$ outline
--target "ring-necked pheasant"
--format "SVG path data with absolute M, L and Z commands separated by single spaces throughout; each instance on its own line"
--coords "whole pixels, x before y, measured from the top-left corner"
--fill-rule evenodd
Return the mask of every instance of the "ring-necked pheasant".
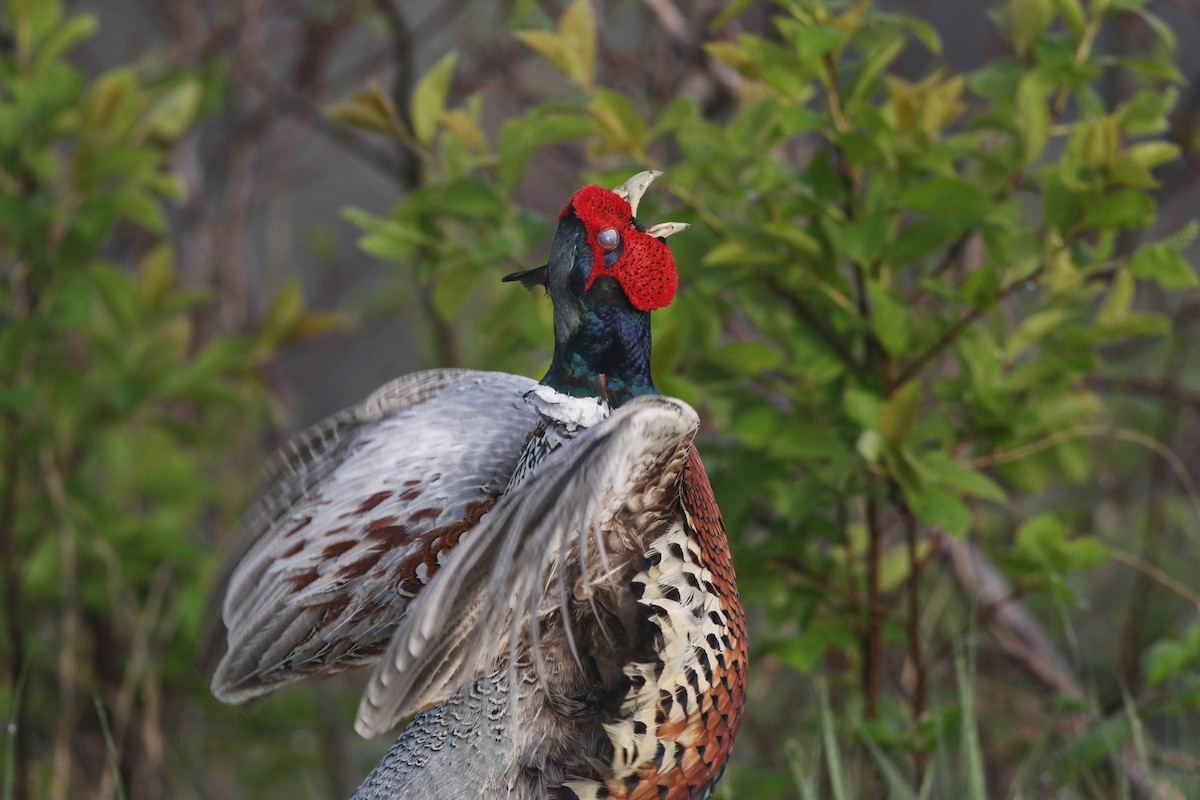
M 546 287 L 553 303 L 555 346 L 551 367 L 542 382 L 496 372 L 433 370 L 403 377 L 379 389 L 365 403 L 317 425 L 284 449 L 269 474 L 269 488 L 250 512 L 221 578 L 221 609 L 213 628 L 213 692 L 224 701 L 241 702 L 307 675 L 324 675 L 380 660 L 359 708 L 356 729 L 369 737 L 416 713 L 388 754 L 361 786 L 354 798 L 708 798 L 725 767 L 742 714 L 747 659 L 744 620 L 719 511 L 693 441 L 699 420 L 688 404 L 657 394 L 650 373 L 650 312 L 672 302 L 678 277 L 665 237 L 687 226 L 668 222 L 645 229 L 635 218 L 638 200 L 657 172 L 645 172 L 612 191 L 589 185 L 578 191 L 562 212 L 547 265 L 506 278 Z

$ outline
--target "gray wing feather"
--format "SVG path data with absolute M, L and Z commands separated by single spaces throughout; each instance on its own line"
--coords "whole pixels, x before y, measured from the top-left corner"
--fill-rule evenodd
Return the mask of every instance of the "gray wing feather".
M 363 403 L 311 428 L 282 450 L 267 472 L 268 487 L 246 516 L 218 583 L 220 617 L 209 626 L 213 692 L 227 702 L 240 702 L 310 674 L 328 673 L 374 659 L 382 650 L 407 603 L 438 568 L 460 534 L 469 529 L 506 486 L 538 415 L 522 396 L 537 384 L 530 379 L 501 373 L 460 370 L 435 370 L 411 374 L 385 385 Z
M 473 533 L 471 547 L 455 553 L 455 557 L 412 605 L 397 629 L 361 701 L 355 728 L 364 736 L 376 736 L 406 716 L 440 701 L 449 693 L 492 667 L 497 657 L 517 642 L 521 630 L 535 631 L 538 614 L 560 602 L 554 584 L 563 578 L 564 566 L 587 550 L 586 543 L 631 494 L 689 446 L 698 427 L 698 415 L 685 403 L 668 397 L 638 398 L 551 455 L 497 505 Z

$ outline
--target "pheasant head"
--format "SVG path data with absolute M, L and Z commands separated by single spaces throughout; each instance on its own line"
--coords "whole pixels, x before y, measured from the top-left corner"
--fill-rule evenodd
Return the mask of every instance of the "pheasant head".
M 687 228 L 687 224 L 668 222 L 645 228 L 636 218 L 638 204 L 647 187 L 661 172 L 646 170 L 611 191 L 591 184 L 577 191 L 562 210 L 547 265 L 505 277 L 528 285 L 545 285 L 554 307 L 555 350 L 550 368 L 542 383 L 571 396 L 604 396 L 614 407 L 638 395 L 657 393 L 650 373 L 650 312 L 668 305 L 674 297 L 678 281 L 674 259 L 664 240 L 668 236 Z

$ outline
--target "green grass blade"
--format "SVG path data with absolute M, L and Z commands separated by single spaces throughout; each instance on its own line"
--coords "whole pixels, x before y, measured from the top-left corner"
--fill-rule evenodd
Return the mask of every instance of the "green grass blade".
M 896 765 L 882 750 L 877 744 L 868 737 L 862 737 L 863 742 L 878 766 L 889 788 L 890 796 L 896 800 L 917 800 L 917 796 Z
M 848 800 L 848 796 L 843 779 L 843 766 L 841 762 L 839 746 L 837 740 L 832 716 L 829 705 L 829 700 L 827 687 L 823 681 L 817 680 L 814 683 L 822 731 L 823 743 L 829 773 L 831 789 L 834 800 Z
M 13 690 L 12 698 L 10 704 L 10 719 L 6 727 L 7 748 L 5 756 L 3 792 L 4 800 L 12 800 L 15 790 L 17 737 L 23 733 L 18 728 L 17 721 L 20 717 L 20 707 L 29 668 L 27 660 L 22 667 Z
M 964 653 L 961 648 L 956 648 L 955 667 L 962 712 L 962 743 L 964 760 L 967 766 L 968 796 L 971 800 L 987 800 L 986 787 L 983 765 L 983 759 L 978 734 L 974 692 L 974 662 L 972 645 L 968 645 L 968 653 Z
M 115 788 L 118 800 L 126 800 L 125 792 L 120 773 L 118 755 L 108 722 L 106 713 L 98 695 L 93 698 L 106 746 L 111 768 L 113 772 Z
M 815 765 L 819 763 L 819 745 L 816 759 L 810 756 L 797 739 L 788 739 L 784 744 L 784 750 L 787 757 L 794 782 L 802 800 L 821 800 L 813 776 L 816 772 Z

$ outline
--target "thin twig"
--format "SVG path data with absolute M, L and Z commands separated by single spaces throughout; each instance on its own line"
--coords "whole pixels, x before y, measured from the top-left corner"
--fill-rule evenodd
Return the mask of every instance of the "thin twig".
M 16 506 L 17 488 L 20 479 L 19 442 L 19 424 L 13 415 L 5 414 L 3 418 L 5 450 L 3 491 L 0 495 L 0 560 L 3 564 L 5 583 L 4 591 L 5 627 L 8 640 L 8 657 L 5 662 L 7 686 L 17 687 L 26 668 L 26 662 L 21 595 L 22 591 L 21 571 L 17 556 Z M 14 774 L 10 776 L 11 786 L 10 800 L 24 800 L 27 795 L 26 770 L 29 732 L 24 725 L 24 698 L 16 697 L 13 702 L 13 714 L 9 722 L 10 730 L 15 732 L 10 739 L 10 745 L 15 751 Z
M 993 308 L 1016 289 L 1032 280 L 1036 279 L 1045 267 L 1040 265 L 1033 273 L 1000 289 L 990 303 L 972 309 L 947 330 L 931 345 L 902 370 L 894 382 L 896 386 L 902 385 L 920 373 L 925 366 L 956 341 L 962 333 L 982 316 Z
M 1115 439 L 1141 445 L 1156 453 L 1170 465 L 1188 497 L 1194 513 L 1200 520 L 1200 492 L 1181 459 L 1167 447 L 1152 437 L 1140 432 L 1099 424 L 1076 426 L 1050 435 L 1035 442 L 1003 449 L 967 461 L 966 465 L 973 468 L 980 468 L 1013 461 L 1033 455 L 1073 439 L 1090 436 Z
M 1132 554 L 1110 545 L 1107 549 L 1114 559 L 1134 568 L 1152 580 L 1178 595 L 1200 611 L 1200 595 L 1153 564 Z
M 914 719 L 920 719 L 927 708 L 928 697 L 926 669 L 920 625 L 920 587 L 927 560 L 919 556 L 917 522 L 911 508 L 902 501 L 897 504 L 903 518 L 909 565 L 909 573 L 907 582 L 908 606 L 907 631 L 909 655 L 915 674 L 915 685 L 912 709 Z M 918 784 L 924 764 L 918 764 Z
M 868 602 L 862 648 L 863 656 L 861 680 L 866 702 L 866 718 L 872 720 L 877 719 L 883 654 L 882 631 L 883 619 L 878 610 L 882 605 L 880 578 L 882 551 L 882 532 L 879 524 L 877 499 L 873 493 L 866 497 L 866 520 L 868 528 L 868 540 L 866 588 Z
M 1084 377 L 1084 385 L 1092 389 L 1158 397 L 1200 413 L 1200 392 L 1190 390 L 1172 382 L 1143 377 L 1119 377 L 1100 375 L 1089 375 Z
M 72 774 L 71 741 L 76 725 L 77 666 L 80 662 L 77 645 L 82 624 L 78 592 L 78 563 L 69 503 L 58 467 L 51 451 L 46 446 L 40 453 L 41 475 L 55 513 L 61 575 L 65 598 L 61 622 L 62 628 L 59 649 L 59 710 L 54 740 L 54 770 L 49 796 L 55 800 L 65 800 L 69 795 Z

